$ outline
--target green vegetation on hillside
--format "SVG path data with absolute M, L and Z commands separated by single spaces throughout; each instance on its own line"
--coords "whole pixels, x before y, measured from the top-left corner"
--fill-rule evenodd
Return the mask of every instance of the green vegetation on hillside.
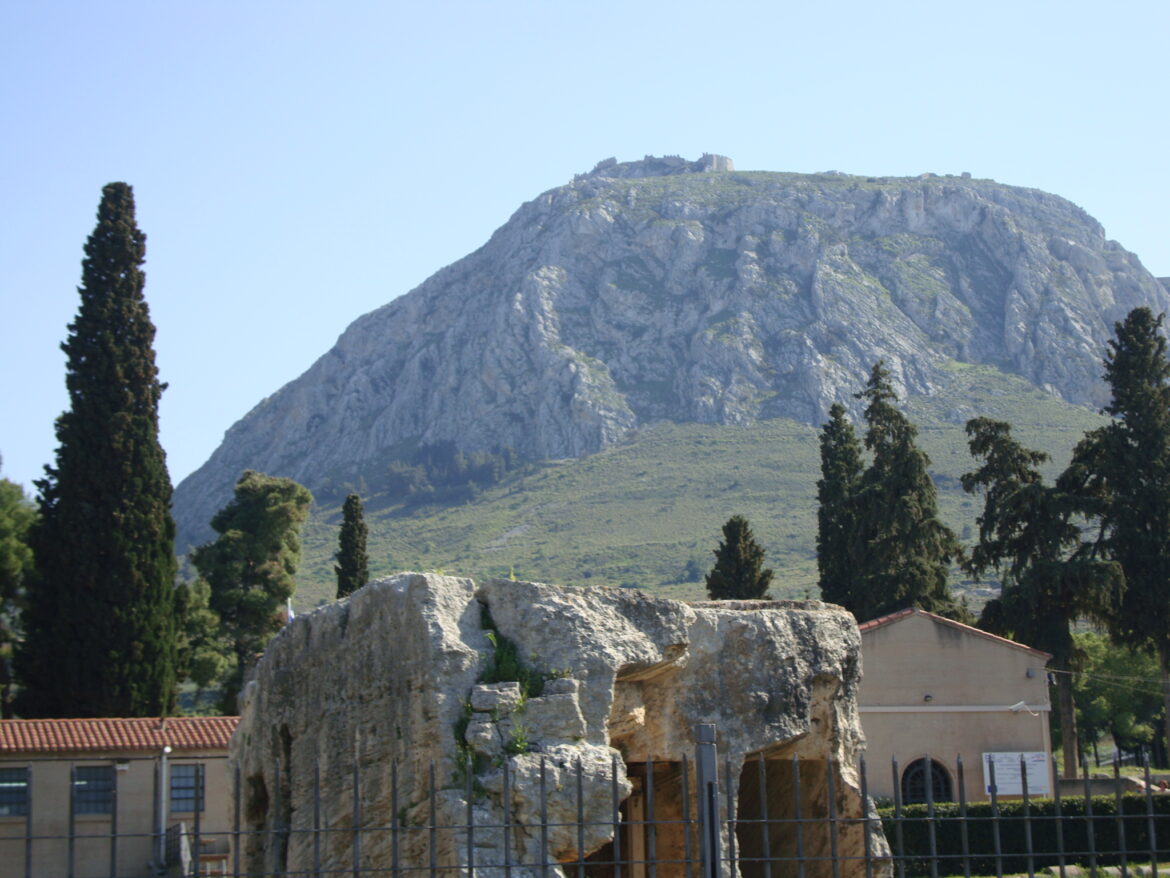
M 734 513 L 748 517 L 775 573 L 770 592 L 779 599 L 817 596 L 815 547 L 818 459 L 817 429 L 784 418 L 748 426 L 660 423 L 641 429 L 628 443 L 582 459 L 544 462 L 510 474 L 474 498 L 450 505 L 411 506 L 376 492 L 366 498 L 371 578 L 406 570 L 442 570 L 450 574 L 520 578 L 566 585 L 633 585 L 666 596 L 702 600 L 705 588 L 686 569 L 709 570 L 711 549 L 723 523 Z M 1089 410 L 1067 404 L 996 368 L 955 363 L 947 402 L 933 397 L 911 397 L 905 411 L 919 428 L 918 443 L 931 457 L 941 517 L 969 545 L 974 539 L 979 500 L 963 493 L 958 478 L 972 466 L 963 426 L 970 417 L 984 415 L 1012 423 L 1020 440 L 1054 455 L 1044 474 L 1055 478 L 1084 432 L 1105 422 Z M 343 498 L 321 502 L 306 528 L 296 604 L 308 607 L 334 598 L 333 561 Z M 976 609 L 990 592 L 984 587 L 968 588 Z M 956 409 L 955 397 L 971 401 Z

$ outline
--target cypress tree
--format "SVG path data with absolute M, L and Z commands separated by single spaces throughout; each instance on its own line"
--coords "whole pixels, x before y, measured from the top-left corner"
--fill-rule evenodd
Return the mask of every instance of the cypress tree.
M 163 715 L 172 708 L 175 694 L 174 525 L 170 512 L 172 488 L 158 437 L 158 404 L 164 385 L 159 382 L 153 354 L 154 328 L 143 296 L 145 236 L 136 226 L 132 188 L 123 182 L 104 186 L 96 227 L 85 246 L 80 307 L 62 347 L 66 355 L 70 409 L 58 418 L 56 462 L 38 482 L 40 519 L 29 534 L 37 571 L 28 588 L 24 644 L 16 659 L 22 686 L 16 710 L 26 718 Z
M 820 588 L 823 600 L 849 607 L 861 588 L 857 578 L 861 572 L 856 516 L 856 497 L 863 468 L 861 448 L 852 425 L 847 418 L 844 406 L 836 403 L 830 409 L 828 422 L 823 425 L 820 437 L 821 478 L 818 482 L 818 504 L 817 557 Z
M 368 530 L 364 521 L 362 501 L 357 494 L 348 494 L 343 509 L 343 521 L 339 534 L 339 550 L 336 556 L 335 572 L 337 577 L 337 599 L 343 598 L 365 585 L 369 581 L 368 564 L 366 545 Z
M 709 597 L 713 600 L 744 600 L 765 598 L 773 574 L 773 570 L 763 568 L 764 550 L 756 542 L 747 519 L 740 515 L 733 515 L 722 528 L 724 539 L 714 551 L 716 562 L 706 578 L 706 586 Z
M 857 590 L 847 607 L 862 621 L 912 606 L 952 617 L 964 616 L 963 609 L 952 599 L 948 584 L 949 562 L 960 559 L 961 551 L 956 535 L 937 518 L 937 490 L 928 473 L 929 457 L 915 445 L 916 428 L 895 405 L 897 399 L 882 361 L 874 365 L 866 389 L 856 396 L 867 401 L 865 447 L 872 453 L 872 462 L 860 478 L 856 498 L 854 523 L 858 565 Z
M 219 536 L 213 541 L 192 551 L 193 563 L 210 587 L 210 609 L 219 615 L 222 631 L 236 660 L 223 683 L 221 710 L 226 714 L 237 713 L 237 696 L 257 655 L 286 621 L 285 610 L 295 588 L 295 574 L 301 558 L 300 530 L 309 513 L 313 497 L 306 488 L 290 479 L 273 477 L 250 470 L 244 472 L 234 488 L 234 499 L 214 516 L 210 524 Z
M 1144 307 L 1133 310 L 1123 322 L 1115 323 L 1115 338 L 1110 341 L 1105 360 L 1105 378 L 1111 389 L 1111 401 L 1105 410 L 1114 420 L 1106 426 L 1088 434 L 1076 448 L 1072 464 L 1062 479 L 1081 492 L 1084 511 L 1098 518 L 1101 537 L 1096 548 L 1120 564 L 1125 577 L 1125 590 L 1111 629 L 1121 643 L 1157 654 L 1161 668 L 1167 739 L 1170 744 L 1170 362 L 1162 329 L 1163 318 Z

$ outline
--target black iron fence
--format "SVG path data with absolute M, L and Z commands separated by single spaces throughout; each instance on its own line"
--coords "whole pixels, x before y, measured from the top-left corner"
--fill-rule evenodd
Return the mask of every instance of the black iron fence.
M 1124 793 L 1116 768 L 1113 794 L 1095 797 L 1086 779 L 1079 795 L 1032 796 L 1027 775 L 1037 767 L 1021 759 L 1012 797 L 1001 794 L 994 761 L 986 764 L 988 783 L 969 801 L 964 765 L 925 760 L 922 777 L 892 765 L 890 801 L 873 806 L 865 761 L 842 767 L 832 759 L 716 754 L 713 727 L 700 726 L 694 757 L 614 765 L 605 802 L 590 794 L 580 761 L 555 785 L 548 779 L 553 768 L 540 753 L 523 754 L 538 767 L 520 787 L 512 759 L 488 768 L 495 778 L 489 791 L 472 764 L 445 781 L 431 764 L 420 799 L 407 791 L 396 766 L 379 766 L 377 778 L 356 759 L 345 779 L 298 778 L 296 803 L 285 800 L 294 786 L 279 764 L 264 814 L 249 814 L 245 779 L 236 774 L 224 797 L 204 802 L 204 766 L 182 774 L 194 808 L 178 822 L 162 806 L 175 791 L 163 764 L 155 767 L 149 822 L 134 825 L 123 772 L 113 772 L 110 818 L 78 813 L 80 802 L 108 802 L 99 772 L 69 771 L 71 790 L 68 814 L 40 814 L 32 801 L 34 762 L 0 761 L 0 878 L 139 878 L 146 875 L 335 875 L 413 878 L 716 878 L 905 878 L 1039 873 L 1149 875 L 1170 861 L 1170 794 L 1160 794 L 1147 769 L 1138 793 Z M 21 794 L 19 767 L 27 771 Z M 463 809 L 452 819 L 451 802 Z M 336 793 L 344 787 L 344 808 Z

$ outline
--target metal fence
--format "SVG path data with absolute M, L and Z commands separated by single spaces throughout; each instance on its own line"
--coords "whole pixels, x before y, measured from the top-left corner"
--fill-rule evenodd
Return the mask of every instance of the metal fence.
M 892 764 L 893 795 L 887 807 L 873 808 L 866 765 L 840 766 L 831 759 L 770 758 L 763 753 L 737 759 L 716 754 L 714 727 L 699 726 L 695 755 L 674 761 L 651 760 L 622 767 L 633 788 L 619 784 L 616 756 L 604 814 L 587 798 L 581 762 L 570 771 L 568 788 L 556 791 L 576 808 L 550 810 L 551 786 L 541 754 L 533 788 L 520 789 L 508 759 L 494 767 L 499 785 L 485 792 L 471 766 L 459 774 L 462 788 L 443 781 L 431 764 L 423 799 L 407 803 L 397 766 L 380 766 L 377 779 L 355 759 L 346 781 L 348 805 L 340 815 L 336 793 L 325 795 L 320 774 L 298 780 L 299 802 L 281 801 L 291 788 L 278 763 L 268 826 L 258 827 L 240 791 L 247 786 L 237 769 L 219 831 L 212 832 L 198 800 L 191 819 L 161 827 L 156 811 L 149 829 L 137 833 L 114 818 L 99 825 L 69 810 L 66 832 L 45 832 L 30 802 L 27 813 L 0 817 L 0 878 L 128 878 L 147 875 L 384 875 L 400 878 L 551 878 L 559 873 L 571 878 L 909 878 L 913 876 L 1034 874 L 1046 868 L 1067 876 L 1108 869 L 1122 876 L 1151 874 L 1170 859 L 1170 797 L 1156 793 L 1147 768 L 1144 793 L 1123 795 L 1119 780 L 1110 796 L 1092 796 L 1086 780 L 1081 795 L 1029 796 L 1028 765 L 1020 760 L 1021 796 L 1002 797 L 991 762 L 988 801 L 968 801 L 962 760 L 951 769 L 927 757 L 921 802 L 904 801 L 905 771 Z M 939 770 L 957 779 L 954 801 L 937 801 Z M 370 806 L 369 789 L 376 781 L 386 819 L 377 819 Z M 463 804 L 459 820 L 443 819 L 444 807 L 454 793 Z M 64 847 L 69 852 L 61 867 L 43 866 L 52 850 Z M 535 805 L 528 820 L 514 819 L 520 797 Z M 482 802 L 492 800 L 498 819 L 483 819 Z M 155 783 L 156 807 L 166 789 L 165 771 Z M 134 861 L 129 851 L 146 848 L 151 856 Z M 204 795 L 201 776 L 193 795 Z M 223 844 L 213 854 L 207 840 Z

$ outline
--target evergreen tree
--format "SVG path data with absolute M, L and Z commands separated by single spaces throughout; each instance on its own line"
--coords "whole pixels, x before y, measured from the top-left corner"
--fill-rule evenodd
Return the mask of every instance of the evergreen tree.
M 1099 539 L 1092 548 L 1119 562 L 1124 573 L 1125 588 L 1111 628 L 1120 643 L 1154 652 L 1162 671 L 1167 740 L 1170 744 L 1170 362 L 1162 329 L 1163 316 L 1155 317 L 1148 308 L 1137 308 L 1115 327 L 1115 338 L 1110 341 L 1105 360 L 1105 378 L 1111 389 L 1111 401 L 1105 410 L 1114 419 L 1104 427 L 1087 434 L 1075 451 L 1073 461 L 1062 480 L 1081 492 L 1084 511 L 1096 518 L 1100 526 Z
M 313 500 L 307 488 L 287 478 L 275 478 L 248 469 L 234 487 L 234 499 L 211 519 L 211 527 L 220 535 L 213 541 L 194 550 L 191 560 L 210 587 L 210 608 L 220 616 L 222 632 L 235 659 L 223 682 L 222 711 L 226 714 L 237 713 L 237 696 L 256 657 L 284 623 L 287 604 L 295 590 L 295 574 L 301 558 L 300 532 Z
M 22 486 L 6 479 L 0 479 L 0 718 L 10 718 L 13 692 L 12 655 L 20 635 L 20 622 L 25 596 L 25 581 L 31 574 L 33 567 L 32 551 L 28 544 L 28 533 L 36 517 L 35 506 L 26 498 Z
M 132 188 L 121 182 L 104 187 L 96 228 L 85 246 L 80 308 L 64 343 L 70 410 L 58 417 L 56 463 L 38 483 L 40 519 L 29 535 L 37 571 L 28 589 L 24 644 L 17 656 L 17 673 L 22 686 L 17 709 L 25 717 L 158 716 L 171 710 L 175 694 L 174 525 L 170 512 L 172 489 L 158 437 L 158 403 L 164 387 L 158 379 L 153 350 L 154 328 L 143 296 L 145 236 L 136 226 Z
M 873 460 L 861 476 L 855 497 L 853 518 L 856 544 L 857 590 L 844 605 L 862 622 L 911 606 L 956 618 L 964 616 L 966 611 L 952 599 L 948 584 L 949 564 L 962 556 L 956 535 L 937 518 L 937 490 L 928 473 L 929 457 L 915 445 L 916 428 L 894 404 L 897 399 L 882 361 L 874 365 L 865 390 L 856 395 L 867 402 L 865 446 Z
M 745 600 L 767 598 L 767 590 L 774 572 L 763 567 L 764 551 L 756 542 L 746 517 L 734 514 L 722 528 L 724 538 L 714 553 L 716 560 L 711 572 L 706 576 L 706 586 L 709 597 L 713 600 Z
M 356 494 L 348 494 L 343 509 L 343 520 L 339 535 L 339 548 L 335 570 L 338 585 L 336 597 L 339 599 L 347 596 L 363 586 L 369 581 L 368 562 L 366 547 L 368 530 L 363 517 L 363 507 L 360 497 Z
M 203 578 L 197 578 L 190 582 L 180 584 L 176 589 L 176 606 L 179 628 L 177 647 L 177 671 L 180 681 L 189 681 L 195 685 L 194 705 L 198 711 L 203 693 L 224 677 L 230 665 L 228 657 L 229 647 L 221 632 L 221 624 L 218 615 L 210 609 L 210 586 Z
M 984 511 L 978 518 L 979 540 L 964 567 L 976 578 L 994 569 L 1001 577 L 1001 594 L 985 606 L 979 626 L 999 635 L 1012 637 L 1053 654 L 1051 667 L 1056 673 L 1057 699 L 1064 754 L 1064 777 L 1075 778 L 1079 761 L 1072 673 L 1080 657 L 1071 629 L 1079 619 L 1102 620 L 1123 581 L 1118 565 L 1079 554 L 1081 538 L 1074 500 L 1059 487 L 1045 485 L 1038 468 L 1049 456 L 1022 446 L 1012 437 L 1009 424 L 980 417 L 966 423 L 971 455 L 984 461 L 981 467 L 962 476 L 964 490 L 984 493 Z
M 861 448 L 852 425 L 847 419 L 845 407 L 837 403 L 830 408 L 829 421 L 823 426 L 820 438 L 821 469 L 822 477 L 818 482 L 818 511 L 817 556 L 820 588 L 823 600 L 848 606 L 860 589 L 858 577 L 862 570 L 860 562 L 856 514 L 856 497 L 863 468 Z

